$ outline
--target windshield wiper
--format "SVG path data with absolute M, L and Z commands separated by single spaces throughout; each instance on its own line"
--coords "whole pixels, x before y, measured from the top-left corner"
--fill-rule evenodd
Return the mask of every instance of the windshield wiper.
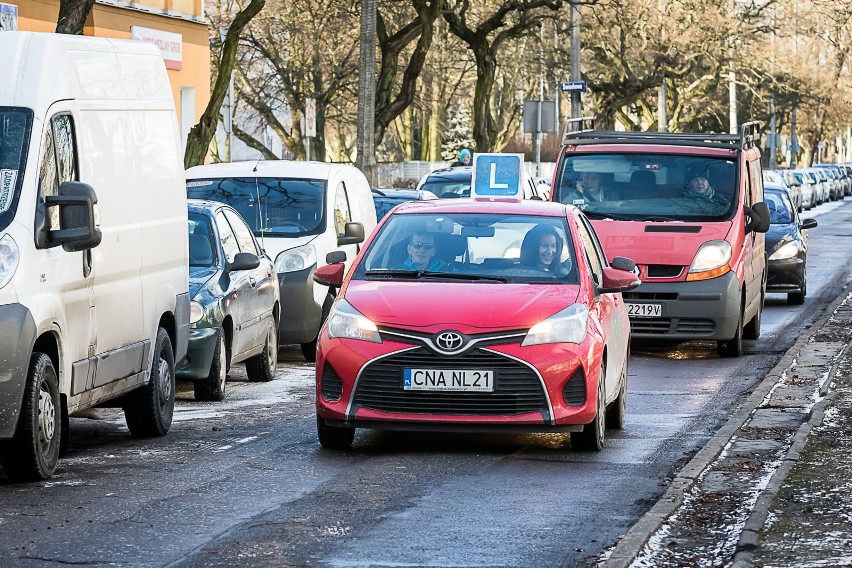
M 450 279 L 469 280 L 481 280 L 507 283 L 508 279 L 504 277 L 498 276 L 451 272 L 453 273 L 437 272 L 425 272 L 423 275 L 433 277 L 441 277 Z
M 654 222 L 660 222 L 679 221 L 679 219 L 664 216 L 655 215 L 651 216 L 644 217 L 635 220 L 643 221 Z
M 464 280 L 485 280 L 506 283 L 508 279 L 498 276 L 458 273 L 452 273 L 422 270 L 374 270 L 365 271 L 365 275 L 369 277 L 387 277 L 391 278 L 398 277 L 415 279 L 428 278 L 438 278 Z
M 635 220 L 631 217 L 609 213 L 598 212 L 596 211 L 584 210 L 583 212 L 587 217 L 599 219 L 609 219 L 626 221 Z
M 420 270 L 408 270 L 402 269 L 398 270 L 384 269 L 378 270 L 367 270 L 365 273 L 366 276 L 375 276 L 398 277 L 408 277 L 416 279 L 420 278 L 426 271 Z

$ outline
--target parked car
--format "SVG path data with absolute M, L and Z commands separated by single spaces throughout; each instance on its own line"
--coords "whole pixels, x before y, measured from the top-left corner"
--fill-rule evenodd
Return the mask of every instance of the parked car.
M 774 183 L 783 185 L 789 191 L 791 199 L 797 211 L 801 211 L 802 205 L 802 194 L 800 182 L 787 170 L 763 170 L 763 177 L 764 183 Z
M 447 198 L 470 197 L 473 168 L 460 166 L 436 170 L 423 177 L 418 184 L 417 189 L 430 191 L 440 198 Z M 549 184 L 539 183 L 536 179 L 523 174 L 522 179 L 524 190 L 523 200 L 549 200 L 550 194 Z
M 624 426 L 630 329 L 620 292 L 638 285 L 633 262 L 621 257 L 610 266 L 587 218 L 574 207 L 551 203 L 458 199 L 402 204 L 385 217 L 345 279 L 343 264 L 323 266 L 315 274 L 315 280 L 341 289 L 319 339 L 316 372 L 317 430 L 322 447 L 347 448 L 352 442 L 356 428 L 494 432 L 500 430 L 570 432 L 574 449 L 600 450 L 605 443 L 605 428 Z
M 364 175 L 351 165 L 327 163 L 271 160 L 267 161 L 204 165 L 191 168 L 186 172 L 187 195 L 191 198 L 215 200 L 230 205 L 244 218 L 263 247 L 273 258 L 282 301 L 278 339 L 280 344 L 300 344 L 305 360 L 314 361 L 316 356 L 316 337 L 334 299 L 327 288 L 314 283 L 311 277 L 316 268 L 325 264 L 327 253 L 340 249 L 348 255 L 347 267 L 358 252 L 358 246 L 376 225 L 376 214 L 370 187 Z
M 811 174 L 799 169 L 790 171 L 799 182 L 802 193 L 802 210 L 808 210 L 817 205 L 816 204 L 817 192 L 815 179 Z
M 385 214 L 398 204 L 408 201 L 421 200 L 430 200 L 439 198 L 435 194 L 427 190 L 423 190 L 403 188 L 383 188 L 379 189 L 373 188 L 372 192 L 376 213 L 377 220 L 383 218 Z
M 766 285 L 766 258 L 764 252 L 764 234 L 769 228 L 769 212 L 764 201 L 759 149 L 756 144 L 760 126 L 755 122 L 743 124 L 739 135 L 599 131 L 585 128 L 564 133 L 552 199 L 559 202 L 577 204 L 593 222 L 609 258 L 631 255 L 637 262 L 642 285 L 625 296 L 634 337 L 679 340 L 716 340 L 719 355 L 732 357 L 742 355 L 742 340 L 759 338 Z M 603 184 L 596 195 L 592 190 L 595 184 Z M 577 122 L 568 120 L 569 129 Z
M 771 217 L 770 228 L 766 235 L 766 251 L 769 256 L 767 290 L 771 292 L 786 292 L 788 304 L 803 304 L 807 291 L 807 230 L 818 226 L 815 219 L 800 219 L 785 189 L 779 185 L 767 185 L 765 189 L 766 202 L 769 208 Z
M 272 262 L 259 246 L 247 224 L 235 210 L 218 202 L 188 200 L 189 267 L 191 306 L 188 356 L 176 374 L 180 380 L 192 380 L 196 400 L 222 400 L 225 396 L 227 374 L 232 365 L 244 362 L 249 381 L 271 381 L 275 374 L 278 348 L 278 320 L 280 312 L 279 292 Z

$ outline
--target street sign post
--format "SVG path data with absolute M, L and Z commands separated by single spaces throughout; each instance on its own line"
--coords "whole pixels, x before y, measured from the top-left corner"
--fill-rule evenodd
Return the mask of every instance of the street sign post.
M 305 98 L 305 128 L 306 156 L 307 160 L 310 160 L 310 138 L 316 136 L 316 100 L 313 98 Z
M 471 197 L 514 198 L 521 199 L 523 195 L 522 176 L 524 159 L 522 154 L 484 153 L 475 153 L 473 157 L 473 168 L 471 186 Z
M 573 81 L 569 82 L 561 82 L 560 86 L 562 92 L 586 92 L 587 88 L 587 85 L 585 81 Z

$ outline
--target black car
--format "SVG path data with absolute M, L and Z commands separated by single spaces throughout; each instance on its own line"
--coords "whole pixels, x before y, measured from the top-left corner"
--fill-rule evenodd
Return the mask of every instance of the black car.
M 769 230 L 765 237 L 766 252 L 769 256 L 768 269 L 767 292 L 786 292 L 788 304 L 803 304 L 807 289 L 806 283 L 807 275 L 806 267 L 807 249 L 807 229 L 817 227 L 816 219 L 800 219 L 792 204 L 788 191 L 779 184 L 765 184 L 765 201 L 769 208 L 771 217 Z
M 401 188 L 383 188 L 379 189 L 373 188 L 372 193 L 376 214 L 377 220 L 381 220 L 387 212 L 397 205 L 404 202 L 418 200 L 430 200 L 439 198 L 435 194 L 428 190 L 424 190 Z
M 214 201 L 188 200 L 190 321 L 191 325 L 187 357 L 177 372 L 177 379 L 194 381 L 194 391 L 196 400 L 220 400 L 224 399 L 227 374 L 231 364 L 245 362 L 249 381 L 271 381 L 275 374 L 278 346 L 278 320 L 280 312 L 279 289 L 272 262 L 259 246 L 244 219 L 229 206 Z

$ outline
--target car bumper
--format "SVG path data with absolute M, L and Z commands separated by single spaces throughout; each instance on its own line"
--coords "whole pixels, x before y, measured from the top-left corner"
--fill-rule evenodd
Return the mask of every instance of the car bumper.
M 36 328 L 34 320 L 29 310 L 21 304 L 8 304 L 0 307 L 0 359 L 3 363 L 0 367 L 0 439 L 7 439 L 14 436 L 23 398 L 23 394 L 27 377 L 30 358 L 35 340 Z
M 804 284 L 805 272 L 805 263 L 804 259 L 798 258 L 778 260 L 768 260 L 768 267 L 767 292 L 800 292 Z
M 558 432 L 577 431 L 593 420 L 596 410 L 596 395 L 602 349 L 587 338 L 583 345 L 556 344 L 521 347 L 520 342 L 478 346 L 458 358 L 443 357 L 426 347 L 389 341 L 379 344 L 351 340 L 329 339 L 323 337 L 318 351 L 316 400 L 317 414 L 329 425 L 400 430 L 487 432 L 501 431 Z M 404 390 L 404 368 L 471 369 L 494 370 L 494 390 L 490 392 L 445 392 Z
M 177 379 L 188 380 L 194 380 L 207 378 L 210 372 L 218 336 L 218 328 L 200 328 L 198 329 L 190 329 L 189 336 L 187 355 L 183 363 L 176 373 Z
M 630 317 L 633 338 L 655 338 L 681 340 L 727 340 L 734 336 L 739 319 L 741 289 L 734 272 L 729 272 L 722 276 L 708 280 L 691 282 L 657 283 L 643 282 L 636 290 L 622 294 L 626 304 L 661 304 L 662 317 Z
M 279 325 L 279 344 L 306 343 L 313 341 L 316 337 L 322 322 L 322 306 L 318 305 L 314 299 L 314 288 L 315 284 L 312 277 L 317 265 L 313 265 L 308 269 L 278 274 L 281 303 L 281 313 Z

